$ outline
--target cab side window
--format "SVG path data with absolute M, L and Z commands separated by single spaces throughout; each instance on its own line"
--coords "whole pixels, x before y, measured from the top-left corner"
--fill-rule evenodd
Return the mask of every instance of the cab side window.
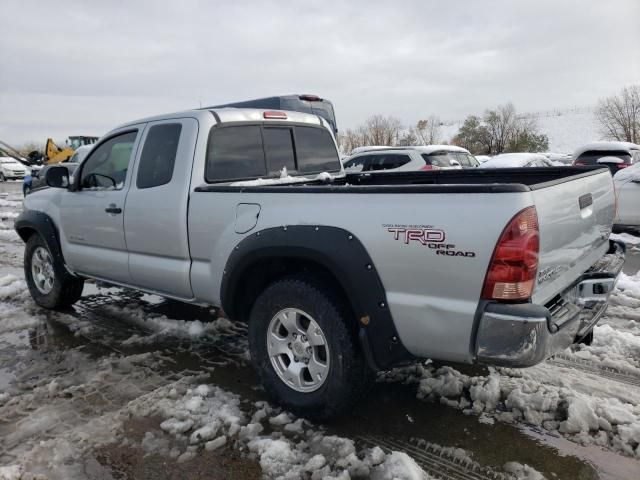
M 132 131 L 115 136 L 109 139 L 94 149 L 84 163 L 81 173 L 80 182 L 80 188 L 85 189 L 110 189 L 119 190 L 124 187 L 127 172 L 132 154 L 132 150 L 137 135 L 137 131 Z
M 182 124 L 163 124 L 153 126 L 149 131 L 146 138 L 140 159 L 137 176 L 136 185 L 138 189 L 144 189 L 164 185 L 170 182 L 173 175 L 178 145 L 182 128 Z

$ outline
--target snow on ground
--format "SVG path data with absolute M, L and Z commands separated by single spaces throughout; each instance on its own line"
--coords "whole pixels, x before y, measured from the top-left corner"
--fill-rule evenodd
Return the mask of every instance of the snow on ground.
M 488 375 L 467 376 L 451 366 L 436 367 L 431 362 L 393 371 L 383 376 L 383 381 L 401 381 L 418 384 L 417 396 L 423 400 L 436 401 L 461 410 L 467 414 L 479 415 L 479 421 L 487 424 L 490 418 L 511 423 L 532 425 L 553 432 L 558 432 L 580 444 L 601 446 L 640 459 L 640 387 L 613 381 L 604 381 L 601 376 L 556 364 L 551 361 L 526 369 L 491 368 Z M 640 380 L 640 272 L 634 276 L 622 274 L 615 293 L 611 298 L 611 307 L 596 328 L 592 346 L 580 345 L 564 352 L 564 358 L 590 361 L 590 365 L 613 369 Z
M 640 245 L 640 237 L 636 236 L 626 233 L 619 234 L 611 234 L 609 239 L 621 241 L 629 246 L 633 246 Z

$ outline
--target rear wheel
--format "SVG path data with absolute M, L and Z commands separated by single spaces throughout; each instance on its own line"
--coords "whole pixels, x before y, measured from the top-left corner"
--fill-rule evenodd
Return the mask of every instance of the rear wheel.
M 51 309 L 61 309 L 69 306 L 76 302 L 81 296 L 84 284 L 84 280 L 70 274 L 63 265 L 61 261 L 55 259 L 43 239 L 37 234 L 33 234 L 28 240 L 25 248 L 24 259 L 24 270 L 26 282 L 32 297 L 37 304 L 43 307 Z
M 299 275 L 276 281 L 260 294 L 252 309 L 249 327 L 249 339 L 252 359 L 266 391 L 281 404 L 293 412 L 313 419 L 324 420 L 343 412 L 353 405 L 371 383 L 373 376 L 364 359 L 354 331 L 349 326 L 353 324 L 349 310 L 334 291 L 311 279 Z

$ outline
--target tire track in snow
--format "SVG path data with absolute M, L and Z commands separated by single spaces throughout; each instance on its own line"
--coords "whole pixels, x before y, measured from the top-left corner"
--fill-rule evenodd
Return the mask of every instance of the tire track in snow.
M 388 453 L 392 451 L 400 451 L 412 457 L 425 472 L 436 477 L 451 480 L 507 480 L 509 477 L 503 473 L 480 465 L 468 459 L 461 458 L 453 455 L 449 449 L 418 439 L 403 440 L 391 437 L 367 436 L 359 436 L 355 439 L 365 446 L 370 447 L 378 446 Z
M 604 366 L 590 360 L 578 358 L 562 354 L 557 354 L 546 362 L 550 364 L 558 366 L 571 368 L 593 374 L 608 379 L 634 386 L 640 387 L 640 376 L 614 368 L 615 367 Z

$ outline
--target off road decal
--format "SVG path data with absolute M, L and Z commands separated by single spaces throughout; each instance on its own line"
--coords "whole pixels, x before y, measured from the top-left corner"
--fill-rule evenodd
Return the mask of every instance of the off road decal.
M 408 245 L 412 243 L 417 243 L 429 249 L 434 250 L 436 255 L 462 257 L 474 257 L 477 255 L 472 251 L 464 251 L 456 248 L 455 244 L 446 242 L 446 234 L 444 230 L 436 228 L 430 225 L 405 225 L 383 224 L 383 227 L 391 234 L 393 239 Z

